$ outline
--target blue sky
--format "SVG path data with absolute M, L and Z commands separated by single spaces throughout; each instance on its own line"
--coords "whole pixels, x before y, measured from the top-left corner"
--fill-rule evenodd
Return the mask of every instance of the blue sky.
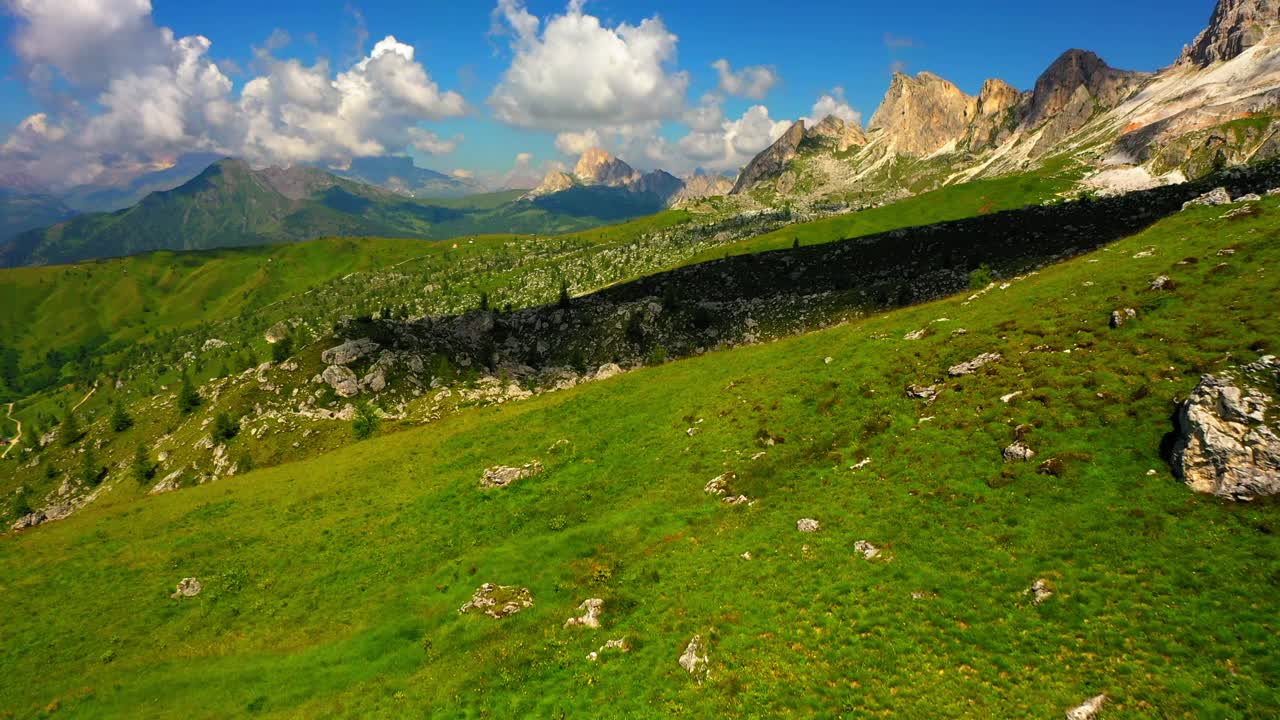
M 1208 21 L 1213 0 L 1079 0 L 1069 5 L 1009 0 L 886 2 L 813 1 L 791 5 L 755 0 L 644 1 L 590 0 L 581 9 L 609 29 L 658 17 L 675 40 L 675 56 L 663 62 L 670 72 L 688 72 L 687 106 L 696 106 L 705 94 L 717 91 L 718 77 L 711 64 L 722 57 L 735 67 L 770 66 L 778 80 L 762 98 L 722 95 L 720 106 L 727 120 L 738 118 L 751 106 L 766 105 L 770 122 L 778 123 L 807 115 L 818 97 L 840 86 L 848 104 L 868 120 L 887 86 L 892 66 L 911 72 L 933 71 L 975 94 L 984 79 L 998 76 L 1025 90 L 1059 53 L 1073 46 L 1093 50 L 1114 66 L 1151 71 L 1168 64 Z M 568 157 L 557 148 L 557 134 L 543 120 L 539 127 L 513 127 L 496 119 L 486 101 L 513 61 L 513 33 L 494 35 L 494 2 L 424 0 L 221 0 L 215 4 L 152 0 L 151 22 L 180 38 L 201 35 L 213 42 L 208 54 L 239 91 L 248 80 L 263 72 L 254 54 L 276 30 L 286 31 L 291 41 L 272 50 L 276 59 L 297 59 L 308 65 L 325 57 L 335 74 L 368 54 L 372 45 L 389 34 L 415 49 L 415 57 L 441 91 L 456 91 L 468 105 L 464 115 L 422 121 L 421 126 L 445 140 L 461 138 L 450 152 L 413 152 L 420 164 L 446 171 L 457 168 L 499 173 L 510 168 L 516 153 L 533 153 L 535 166 Z M 0 63 L 0 137 L 6 137 L 26 116 L 51 109 L 36 97 L 24 76 L 33 62 L 20 56 L 14 39 L 25 25 L 17 12 L 0 16 L 0 31 L 8 40 Z M 674 146 L 689 129 L 679 117 L 669 117 L 653 132 Z M 528 0 L 527 12 L 541 19 L 567 12 L 564 1 Z M 93 0 L 107 6 L 146 0 Z M 639 147 L 618 141 L 619 149 Z

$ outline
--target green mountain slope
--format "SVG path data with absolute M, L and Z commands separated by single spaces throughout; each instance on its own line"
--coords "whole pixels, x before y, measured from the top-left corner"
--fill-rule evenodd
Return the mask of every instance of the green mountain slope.
M 76 213 L 53 195 L 0 188 L 0 247 L 16 236 L 26 231 L 47 226 L 71 218 Z
M 116 257 L 154 250 L 190 250 L 293 242 L 327 236 L 384 236 L 435 239 L 496 232 L 515 233 L 565 233 L 650 214 L 661 208 L 648 205 L 609 203 L 549 204 L 516 200 L 509 192 L 450 201 L 421 201 L 307 168 L 253 170 L 241 160 L 223 160 L 175 190 L 153 193 L 131 208 L 108 214 L 87 214 L 46 229 L 25 233 L 0 247 L 0 266 L 59 264 L 93 258 Z
M 1240 299 L 1276 297 L 1280 206 L 1270 198 L 1228 218 L 1223 207 L 1194 208 L 1096 252 L 983 291 L 888 313 L 784 341 L 701 356 L 501 407 L 473 410 L 319 457 L 156 497 L 114 470 L 99 500 L 67 520 L 0 539 L 1 705 L 21 717 L 47 710 L 93 717 L 261 716 L 274 717 L 497 717 L 590 715 L 607 705 L 611 717 L 894 716 L 898 717 L 1052 717 L 1098 693 L 1108 694 L 1107 717 L 1270 717 L 1280 712 L 1274 687 L 1280 660 L 1274 638 L 1280 552 L 1274 503 L 1233 505 L 1194 496 L 1171 476 L 1159 453 L 1174 398 L 1185 396 L 1201 376 L 1275 350 L 1280 323 L 1271 304 Z M 534 605 L 502 621 L 457 611 L 483 582 L 529 588 Z M 1003 357 L 972 376 L 948 379 L 932 405 L 904 397 L 904 386 L 945 378 L 947 367 L 991 351 Z M 501 490 L 480 490 L 483 469 L 537 461 L 545 472 Z M 709 677 L 699 685 L 676 662 L 694 635 L 706 642 Z M 101 453 L 174 420 L 164 399 Z M 588 597 L 604 599 L 601 629 L 563 627 Z M 755 503 L 730 507 L 703 489 L 716 476 Z M 1039 454 L 1032 463 L 1003 463 L 1000 451 L 1020 435 Z M 195 598 L 171 599 L 175 583 L 190 576 L 204 584 Z M 1118 306 L 1138 309 L 1137 320 L 1111 330 L 1107 318 Z M 1025 591 L 1040 578 L 1054 594 L 1037 605 Z M 74 450 L 50 449 L 42 462 L 63 465 Z M 854 548 L 859 540 L 882 549 L 871 561 Z M 796 531 L 802 517 L 822 523 L 813 535 Z M 609 639 L 624 639 L 629 651 L 601 650 Z M 1175 281 L 1163 290 L 1150 289 L 1159 274 Z

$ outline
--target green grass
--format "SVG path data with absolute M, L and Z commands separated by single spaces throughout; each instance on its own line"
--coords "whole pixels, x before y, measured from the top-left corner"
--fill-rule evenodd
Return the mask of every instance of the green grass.
M 0 706 L 15 717 L 526 717 L 683 717 L 1053 717 L 1099 691 L 1112 697 L 1105 717 L 1273 717 L 1280 713 L 1280 647 L 1275 642 L 1280 606 L 1276 503 L 1234 505 L 1194 496 L 1170 476 L 1157 453 L 1172 406 L 1205 372 L 1276 349 L 1280 320 L 1266 299 L 1280 293 L 1280 209 L 1270 199 L 1262 216 L 1227 223 L 1215 207 L 1181 213 L 1134 237 L 973 299 L 954 298 L 775 343 L 701 356 L 508 406 L 462 413 L 430 427 L 388 435 L 320 457 L 150 499 L 120 480 L 98 503 L 66 521 L 0 540 Z M 484 582 L 529 587 L 536 606 L 504 621 L 456 611 Z M 973 377 L 952 380 L 932 407 L 902 397 L 904 385 L 941 378 L 948 366 L 991 350 L 1006 358 Z M 538 458 L 547 471 L 500 492 L 477 488 L 484 467 Z M 694 633 L 709 641 L 710 680 L 697 686 L 675 662 Z M 757 505 L 730 509 L 702 492 L 706 481 L 728 470 Z M 588 596 L 607 601 L 600 631 L 561 628 Z M 1007 467 L 999 453 L 1024 423 L 1038 462 Z M 171 601 L 172 586 L 191 575 L 206 583 L 197 599 Z M 590 664 L 585 655 L 623 635 L 635 648 Z M 1037 607 L 1022 593 L 1038 577 L 1051 582 L 1055 596 Z M 884 548 L 890 561 L 864 562 L 851 547 L 864 538 Z M 1138 307 L 1139 319 L 1114 332 L 1106 322 L 1115 307 Z M 1173 293 L 1146 289 L 1158 273 L 1175 278 Z M 1035 473 L 1046 457 L 1063 461 L 1059 477 Z M 800 517 L 819 518 L 822 532 L 798 535 Z M 935 331 L 914 343 L 902 335 L 925 326 Z

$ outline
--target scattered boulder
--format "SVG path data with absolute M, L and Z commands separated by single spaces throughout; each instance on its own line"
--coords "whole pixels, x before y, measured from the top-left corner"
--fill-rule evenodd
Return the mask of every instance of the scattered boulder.
M 1009 404 L 1013 400 L 1023 395 L 1025 393 L 1022 391 L 1016 391 L 1002 396 L 1000 397 L 1001 402 L 1005 404 Z
M 540 462 L 534 461 L 519 467 L 497 466 L 486 469 L 480 482 L 481 488 L 504 488 L 514 483 L 543 473 L 543 467 Z
M 706 648 L 700 635 L 695 635 L 688 644 L 684 652 L 679 659 L 680 666 L 700 683 L 706 680 L 709 675 L 708 667 L 709 659 Z
M 275 344 L 287 338 L 290 333 L 290 326 L 284 321 L 279 321 L 267 329 L 264 333 L 264 338 L 267 343 L 271 344 Z
M 1132 308 L 1124 308 L 1113 311 L 1110 321 L 1110 327 L 1114 329 L 1120 328 L 1127 322 L 1137 318 L 1137 311 Z
M 328 365 L 347 365 L 378 350 L 380 346 L 368 338 L 363 338 L 355 340 L 351 340 L 323 352 L 321 356 L 321 361 Z
M 1233 199 L 1237 203 L 1254 202 L 1262 201 L 1262 197 L 1256 193 L 1249 193 Z
M 1169 276 L 1161 275 L 1153 280 L 1150 285 L 1150 290 L 1173 290 L 1176 286 L 1174 282 Z
M 201 349 L 203 353 L 227 347 L 229 343 L 217 338 L 208 338 L 203 344 Z
M 974 373 L 982 367 L 988 364 L 998 362 L 1002 359 L 1002 355 L 995 353 L 984 353 L 971 360 L 951 367 L 948 372 L 951 377 L 958 377 L 970 375 Z
M 734 473 L 725 473 L 708 481 L 704 488 L 704 492 L 712 495 L 723 496 L 729 492 L 729 482 L 735 478 Z
M 462 614 L 478 611 L 494 619 L 501 619 L 515 614 L 534 605 L 532 594 L 528 588 L 520 588 L 513 586 L 504 586 L 487 583 L 476 590 L 471 599 L 457 611 Z
M 1005 462 L 1025 462 L 1030 460 L 1037 454 L 1022 441 L 1017 441 L 1004 449 L 1002 454 Z
M 564 623 L 564 628 L 575 627 L 585 627 L 593 629 L 598 629 L 601 625 L 599 618 L 603 608 L 604 600 L 597 598 L 591 598 L 586 600 L 580 605 L 578 609 L 584 612 L 582 616 L 570 618 Z
M 818 520 L 810 518 L 805 518 L 797 521 L 796 525 L 799 532 L 804 533 L 814 533 L 820 531 L 820 524 Z
M 1047 580 L 1042 578 L 1036 580 L 1031 587 L 1024 591 L 1024 594 L 1033 596 L 1033 602 L 1037 605 L 1041 604 L 1054 594 L 1052 589 Z
M 754 503 L 745 495 L 739 495 L 735 496 L 722 498 L 722 502 L 727 505 L 735 506 L 740 505 L 750 505 Z
M 359 394 L 359 384 L 355 372 L 342 365 L 335 364 L 327 367 L 320 377 L 322 381 L 332 387 L 338 396 L 344 398 L 354 397 Z
M 920 340 L 926 337 L 928 333 L 929 328 L 923 328 L 919 330 L 909 332 L 904 335 L 903 339 L 907 341 L 915 341 Z
M 149 491 L 149 494 L 154 495 L 162 494 L 178 490 L 180 487 L 180 478 L 183 470 L 179 469 L 166 476 Z
M 1097 717 L 1108 698 L 1105 694 L 1100 694 L 1089 699 L 1079 706 L 1067 711 L 1066 716 L 1066 720 L 1093 720 Z
M 609 650 L 616 650 L 622 653 L 626 653 L 630 651 L 630 645 L 625 637 L 616 639 L 610 639 L 596 651 L 589 654 L 586 658 L 591 661 L 597 661 L 602 654 Z
M 613 363 L 609 363 L 599 367 L 592 376 L 595 381 L 605 380 L 621 374 L 624 372 L 619 365 Z
M 1219 187 L 1193 200 L 1184 203 L 1183 210 L 1198 206 L 1215 206 L 1231 204 L 1232 200 L 1227 190 L 1223 187 Z
M 202 591 L 203 587 L 201 582 L 195 578 L 184 578 L 176 585 L 176 590 L 170 597 L 174 599 L 179 599 L 195 597 Z
M 1178 413 L 1179 436 L 1174 448 L 1173 467 L 1175 474 L 1195 491 L 1235 500 L 1250 500 L 1256 497 L 1280 494 L 1280 439 L 1274 427 L 1266 423 L 1267 412 L 1276 402 L 1265 393 L 1238 381 L 1228 374 L 1220 376 L 1204 376 Z M 1273 357 L 1245 368 L 1246 376 L 1252 374 L 1259 380 L 1280 381 L 1280 365 Z
M 572 445 L 572 443 L 567 439 L 560 439 L 550 446 L 547 451 L 550 454 L 558 454 L 568 452 Z
M 855 551 L 862 555 L 864 559 L 869 561 L 874 559 L 881 554 L 881 550 L 870 542 L 864 540 L 860 540 L 854 543 L 854 547 Z
M 938 393 L 938 389 L 937 385 L 924 386 L 912 384 L 907 386 L 906 391 L 906 397 L 914 399 L 922 399 L 931 402 L 936 399 Z

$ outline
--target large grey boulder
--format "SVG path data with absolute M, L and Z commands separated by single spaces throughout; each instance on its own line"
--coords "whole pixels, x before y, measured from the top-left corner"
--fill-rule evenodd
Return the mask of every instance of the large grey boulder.
M 359 394 L 359 385 L 357 377 L 353 371 L 342 365 L 330 365 L 321 375 L 322 381 L 332 387 L 338 396 L 344 398 L 354 397 Z
M 1243 368 L 1240 380 L 1229 373 L 1218 376 L 1205 376 L 1183 405 L 1178 415 L 1179 436 L 1174 449 L 1173 470 L 1194 491 L 1236 500 L 1248 500 L 1261 496 L 1280 494 L 1280 438 L 1277 434 L 1274 415 L 1275 399 L 1255 385 L 1275 387 L 1280 378 L 1280 363 L 1273 356 Z
M 340 345 L 323 352 L 321 356 L 322 362 L 328 365 L 347 365 L 378 350 L 379 346 L 368 338 L 347 341 Z
M 951 377 L 959 377 L 973 374 L 979 369 L 984 366 L 991 363 L 998 362 L 1003 358 L 999 353 L 984 353 L 970 360 L 956 365 L 949 368 L 948 373 Z
M 1089 699 L 1080 705 L 1066 712 L 1066 720 L 1094 720 L 1099 714 L 1107 699 L 1106 694 L 1100 694 Z

